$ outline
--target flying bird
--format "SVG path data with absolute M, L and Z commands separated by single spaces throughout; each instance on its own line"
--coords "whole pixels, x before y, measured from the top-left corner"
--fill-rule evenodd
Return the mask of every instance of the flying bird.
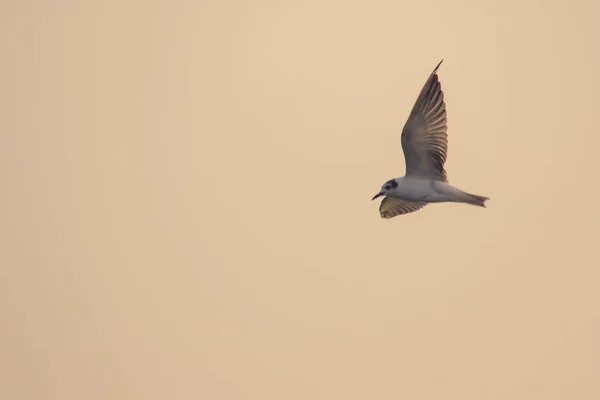
M 465 203 L 485 207 L 486 197 L 467 193 L 449 184 L 444 167 L 448 151 L 446 107 L 437 72 L 443 59 L 435 68 L 424 85 L 402 130 L 401 142 L 405 158 L 406 168 L 405 176 L 393 179 L 386 182 L 372 200 L 385 196 L 380 205 L 379 210 L 382 218 L 389 218 L 418 211 L 429 203 L 450 202 Z

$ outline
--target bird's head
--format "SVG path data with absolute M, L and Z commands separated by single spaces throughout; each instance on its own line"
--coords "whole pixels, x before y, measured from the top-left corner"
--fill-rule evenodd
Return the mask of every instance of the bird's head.
M 388 191 L 389 191 L 398 187 L 398 182 L 394 179 L 388 181 L 381 187 L 380 192 L 373 197 L 372 200 L 374 200 L 379 197 L 386 195 Z

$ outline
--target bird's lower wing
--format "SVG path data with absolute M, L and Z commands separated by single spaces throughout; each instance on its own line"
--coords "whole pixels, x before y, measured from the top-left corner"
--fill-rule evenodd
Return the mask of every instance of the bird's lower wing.
M 385 197 L 381 202 L 379 210 L 382 218 L 392 218 L 396 216 L 411 213 L 417 211 L 425 206 L 427 203 L 423 202 L 407 201 L 399 198 L 393 197 Z

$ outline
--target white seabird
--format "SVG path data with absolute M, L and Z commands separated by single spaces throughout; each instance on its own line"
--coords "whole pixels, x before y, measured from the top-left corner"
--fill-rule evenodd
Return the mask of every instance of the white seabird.
M 415 103 L 402 132 L 401 141 L 406 163 L 406 176 L 393 179 L 385 183 L 378 194 L 374 196 L 372 200 L 384 195 L 379 210 L 382 218 L 389 218 L 417 211 L 429 203 L 446 202 L 454 202 L 465 203 L 485 207 L 485 201 L 490 198 L 467 193 L 449 184 L 444 167 L 447 155 L 447 125 L 446 110 L 443 93 L 436 73 L 443 60 L 435 68 L 426 82 Z

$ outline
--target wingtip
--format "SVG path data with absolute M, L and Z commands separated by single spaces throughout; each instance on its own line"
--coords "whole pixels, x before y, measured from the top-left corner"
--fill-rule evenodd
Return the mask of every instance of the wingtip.
M 433 73 L 435 74 L 439 68 L 442 63 L 443 63 L 444 59 L 442 59 L 437 65 L 434 70 Z

